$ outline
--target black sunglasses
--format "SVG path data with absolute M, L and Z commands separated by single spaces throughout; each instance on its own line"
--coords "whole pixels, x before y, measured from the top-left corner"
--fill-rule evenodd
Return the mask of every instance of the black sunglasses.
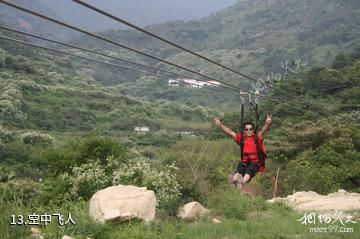
M 243 130 L 248 131 L 252 131 L 254 129 L 252 128 L 246 128 Z

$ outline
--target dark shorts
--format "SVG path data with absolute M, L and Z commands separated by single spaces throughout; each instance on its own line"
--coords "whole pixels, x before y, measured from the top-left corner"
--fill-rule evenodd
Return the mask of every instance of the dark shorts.
M 250 179 L 254 177 L 258 171 L 260 166 L 259 163 L 249 162 L 239 162 L 238 166 L 237 167 L 237 173 L 241 174 L 243 177 L 245 174 L 249 174 L 250 175 Z

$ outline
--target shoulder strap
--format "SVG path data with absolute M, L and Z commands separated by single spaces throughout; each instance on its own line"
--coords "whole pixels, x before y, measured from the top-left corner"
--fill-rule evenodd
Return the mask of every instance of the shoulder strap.
M 244 141 L 245 140 L 244 137 L 245 139 L 244 134 L 241 134 L 240 148 L 241 156 L 241 160 L 243 160 L 243 155 Z
M 257 134 L 255 134 L 254 141 L 255 147 L 256 145 L 257 155 L 258 159 L 260 163 L 260 165 L 265 165 L 265 157 L 266 157 L 265 153 L 262 152 L 260 148 L 258 139 L 259 139 Z
M 245 102 L 244 97 L 241 91 L 240 92 L 241 106 L 240 123 L 240 129 L 241 135 L 240 133 L 241 137 L 240 144 L 241 162 L 242 161 L 244 157 L 243 156 L 244 139 L 243 127 L 244 121 L 244 104 Z
M 259 135 L 255 134 L 254 141 L 254 143 L 256 147 L 258 159 L 259 161 L 261 158 L 261 156 L 262 152 L 261 152 L 258 140 L 258 136 Z

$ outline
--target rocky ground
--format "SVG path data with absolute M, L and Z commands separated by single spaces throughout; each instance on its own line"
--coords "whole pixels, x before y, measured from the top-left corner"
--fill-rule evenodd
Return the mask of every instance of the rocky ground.
M 360 194 L 356 193 L 350 193 L 343 190 L 339 190 L 338 192 L 325 195 L 321 195 L 315 192 L 310 191 L 308 192 L 297 192 L 284 198 L 275 198 L 268 201 L 271 202 L 283 202 L 289 206 L 297 210 L 302 211 L 327 211 L 325 212 L 334 211 L 345 211 L 360 210 Z

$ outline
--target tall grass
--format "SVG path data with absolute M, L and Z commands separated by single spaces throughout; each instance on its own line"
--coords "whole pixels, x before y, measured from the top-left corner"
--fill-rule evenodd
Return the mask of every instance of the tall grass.
M 29 233 L 26 226 L 18 225 L 11 225 L 12 222 L 19 222 L 19 216 L 24 215 L 28 215 L 30 211 L 29 206 L 25 201 L 23 194 L 18 194 L 17 192 L 6 187 L 1 187 L 0 194 L 0 238 L 23 238 Z M 15 215 L 13 220 L 12 215 Z

